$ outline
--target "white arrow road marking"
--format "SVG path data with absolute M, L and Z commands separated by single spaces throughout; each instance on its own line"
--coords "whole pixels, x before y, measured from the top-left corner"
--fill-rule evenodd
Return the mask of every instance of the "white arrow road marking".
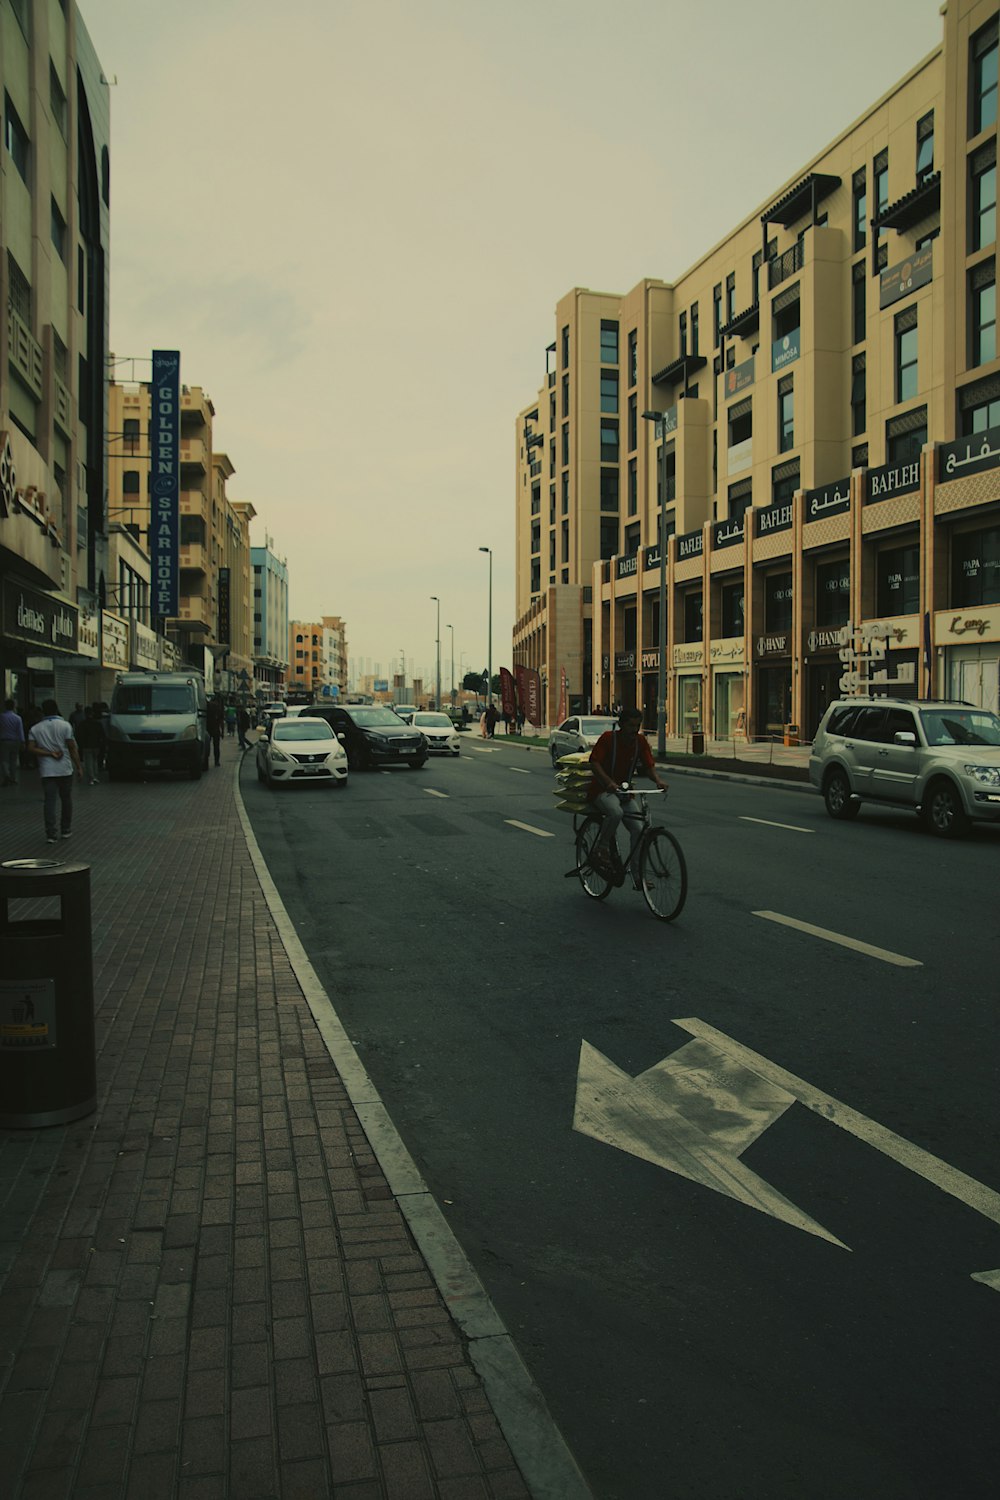
M 1000 1224 L 1000 1194 L 849 1107 L 696 1018 L 676 1019 L 674 1023 L 696 1038 L 708 1043 L 777 1088 L 785 1090 L 805 1106 L 871 1146 L 992 1222 Z M 974 1278 L 1000 1291 L 1000 1271 L 974 1273 Z
M 773 821 L 746 816 L 741 816 L 739 820 L 767 826 L 770 826 L 796 832 L 810 834 L 815 832 L 815 829 L 804 828 Z
M 548 831 L 539 829 L 525 823 L 512 819 L 506 819 L 505 822 L 511 826 L 530 833 L 538 837 L 549 838 L 555 837 L 555 834 Z
M 584 1040 L 581 1044 L 573 1127 L 578 1131 L 637 1156 L 848 1250 L 847 1246 L 739 1161 L 740 1154 L 796 1100 L 792 1094 L 767 1082 L 711 1045 L 694 1041 L 633 1080 Z
M 426 794 L 441 798 L 447 799 L 450 795 L 432 788 L 424 787 L 423 790 Z
M 753 912 L 754 915 L 853 950 L 896 966 L 905 967 L 923 967 L 922 962 L 803 921 L 770 911 L 761 910 Z

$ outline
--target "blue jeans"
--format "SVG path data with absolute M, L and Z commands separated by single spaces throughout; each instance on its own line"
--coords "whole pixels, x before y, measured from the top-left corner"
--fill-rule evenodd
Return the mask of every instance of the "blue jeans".
M 19 773 L 19 754 L 21 747 L 20 742 L 14 741 L 0 741 L 0 784 L 17 784 Z
M 47 837 L 54 838 L 61 832 L 66 835 L 71 831 L 73 774 L 42 777 L 43 784 L 45 829 Z M 57 812 L 61 802 L 61 829 L 57 825 Z

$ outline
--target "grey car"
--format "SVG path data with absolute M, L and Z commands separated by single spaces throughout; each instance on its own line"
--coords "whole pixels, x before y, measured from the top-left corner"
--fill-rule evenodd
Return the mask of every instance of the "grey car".
M 572 716 L 549 733 L 549 751 L 553 766 L 562 755 L 590 751 L 604 732 L 612 730 L 617 726 L 617 718 L 608 716 Z
M 809 759 L 810 780 L 822 793 L 828 814 L 835 819 L 855 818 L 863 801 L 905 808 L 919 814 L 928 832 L 945 839 L 963 836 L 973 820 L 1000 822 L 1000 718 L 988 710 L 963 703 L 934 700 L 877 699 L 860 697 L 831 702 L 815 735 Z

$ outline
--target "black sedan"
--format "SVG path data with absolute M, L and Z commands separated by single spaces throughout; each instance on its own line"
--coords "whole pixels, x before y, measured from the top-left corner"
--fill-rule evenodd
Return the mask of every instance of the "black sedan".
M 373 769 L 385 765 L 407 765 L 415 769 L 424 765 L 428 754 L 427 740 L 421 732 L 405 723 L 389 707 L 354 705 L 344 706 L 314 705 L 310 711 L 312 715 L 326 719 L 345 746 L 349 767 L 353 770 Z

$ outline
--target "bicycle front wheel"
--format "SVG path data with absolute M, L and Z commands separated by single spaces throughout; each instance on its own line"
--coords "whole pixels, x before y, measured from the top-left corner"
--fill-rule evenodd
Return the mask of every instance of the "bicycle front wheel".
M 670 921 L 679 915 L 685 903 L 687 891 L 687 875 L 685 858 L 677 839 L 666 829 L 656 828 L 645 837 L 640 864 L 640 875 L 644 897 L 651 912 L 660 920 Z
M 602 819 L 591 815 L 584 820 L 577 833 L 576 840 L 576 863 L 579 880 L 586 894 L 594 900 L 604 900 L 612 888 L 612 881 L 606 876 L 598 872 L 591 864 L 592 850 L 597 841 L 602 825 Z

